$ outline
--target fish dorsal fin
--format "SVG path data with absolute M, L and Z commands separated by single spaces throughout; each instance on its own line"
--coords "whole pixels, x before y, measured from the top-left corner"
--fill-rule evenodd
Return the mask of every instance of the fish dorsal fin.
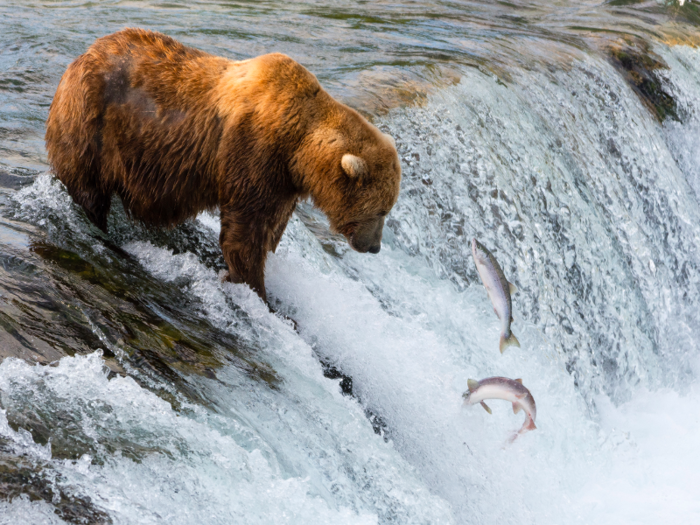
M 492 410 L 482 401 L 480 403 L 483 408 L 490 414 L 492 414 Z
M 523 383 L 521 378 L 517 378 L 519 379 L 516 379 L 514 380 L 522 385 Z
M 471 379 L 468 379 L 468 388 L 470 392 L 471 392 L 475 390 L 479 387 L 479 382 L 475 380 Z
M 521 410 L 521 408 L 520 404 L 516 403 L 512 403 L 513 413 L 516 414 Z
M 509 286 L 509 292 L 511 295 L 515 294 L 518 290 L 518 288 L 513 284 L 509 282 L 508 284 Z

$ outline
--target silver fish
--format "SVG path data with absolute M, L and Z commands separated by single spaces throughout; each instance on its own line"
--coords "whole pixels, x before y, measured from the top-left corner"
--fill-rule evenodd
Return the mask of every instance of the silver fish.
M 508 346 L 515 346 L 520 347 L 520 343 L 512 332 L 510 326 L 513 321 L 511 295 L 517 291 L 516 287 L 507 281 L 499 264 L 495 257 L 473 237 L 472 242 L 472 253 L 477 269 L 497 316 L 501 321 L 501 333 L 499 345 L 501 354 Z
M 491 415 L 491 409 L 484 403 L 484 399 L 503 399 L 512 403 L 514 413 L 517 414 L 521 409 L 525 411 L 526 417 L 524 424 L 516 435 L 536 429 L 535 422 L 537 410 L 534 398 L 528 389 L 522 385 L 522 379 L 511 379 L 503 377 L 491 377 L 477 381 L 472 379 L 468 379 L 468 391 L 463 394 L 464 404 L 474 405 L 478 403 Z

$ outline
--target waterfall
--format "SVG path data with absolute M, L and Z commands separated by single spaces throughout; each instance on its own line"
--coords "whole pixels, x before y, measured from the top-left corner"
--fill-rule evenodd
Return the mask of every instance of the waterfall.
M 309 201 L 300 204 L 265 272 L 273 314 L 247 286 L 220 282 L 219 219 L 208 212 L 176 230 L 154 232 L 130 221 L 116 200 L 107 238 L 98 233 L 51 174 L 42 172 L 28 186 L 0 194 L 0 287 L 2 342 L 36 350 L 51 366 L 9 357 L 0 363 L 0 464 L 10 465 L 24 492 L 0 502 L 0 523 L 179 523 L 518 524 L 691 522 L 700 518 L 699 474 L 700 330 L 700 50 L 656 41 L 650 50 L 669 67 L 653 73 L 673 101 L 676 118 L 659 119 L 608 56 L 568 42 L 554 41 L 533 49 L 527 66 L 495 67 L 461 63 L 454 81 L 436 82 L 416 104 L 390 108 L 373 122 L 396 139 L 403 170 L 401 196 L 386 222 L 382 251 L 375 256 L 353 252 Z M 492 402 L 493 415 L 461 404 L 467 381 L 492 376 L 521 378 L 537 402 L 537 429 L 507 443 L 523 422 L 507 403 Z M 513 330 L 522 346 L 498 353 L 499 324 L 474 266 L 469 243 L 474 236 L 492 252 L 518 290 L 513 296 Z M 61 327 L 47 335 L 44 326 Z

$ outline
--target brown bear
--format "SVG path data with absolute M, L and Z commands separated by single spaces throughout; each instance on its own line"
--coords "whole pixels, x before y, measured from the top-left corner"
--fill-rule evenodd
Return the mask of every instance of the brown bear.
M 111 196 L 117 193 L 129 215 L 153 226 L 173 226 L 205 210 L 219 209 L 221 217 L 220 243 L 232 282 L 246 282 L 265 300 L 264 268 L 267 252 L 275 250 L 299 199 L 309 197 L 327 216 L 333 230 L 343 234 L 357 252 L 379 252 L 384 219 L 398 198 L 401 173 L 395 142 L 352 109 L 334 100 L 307 69 L 283 54 L 273 53 L 242 61 L 233 61 L 190 48 L 165 35 L 141 29 L 127 29 L 99 39 L 67 68 L 59 84 L 47 120 L 46 145 L 51 166 L 72 197 L 96 226 L 106 232 Z

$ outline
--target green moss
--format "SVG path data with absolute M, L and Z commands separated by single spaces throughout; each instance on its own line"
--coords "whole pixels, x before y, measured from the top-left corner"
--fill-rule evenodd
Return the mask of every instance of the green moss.
M 610 0 L 606 3 L 611 6 L 623 6 L 639 4 L 644 2 L 647 0 Z

